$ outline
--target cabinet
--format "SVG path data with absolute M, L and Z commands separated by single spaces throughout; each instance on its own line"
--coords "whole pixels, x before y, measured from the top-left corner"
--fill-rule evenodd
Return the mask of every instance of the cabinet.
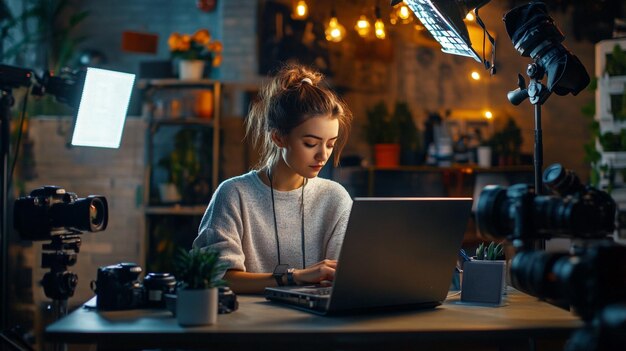
M 145 257 L 146 261 L 146 271 L 172 272 L 171 261 L 179 248 L 189 249 L 193 240 L 197 234 L 198 225 L 212 195 L 219 183 L 220 175 L 220 166 L 221 130 L 220 125 L 221 111 L 220 106 L 222 85 L 219 81 L 209 80 L 186 81 L 174 79 L 140 81 L 139 85 L 144 93 L 143 112 L 148 121 L 146 135 L 146 161 L 143 199 L 147 237 Z

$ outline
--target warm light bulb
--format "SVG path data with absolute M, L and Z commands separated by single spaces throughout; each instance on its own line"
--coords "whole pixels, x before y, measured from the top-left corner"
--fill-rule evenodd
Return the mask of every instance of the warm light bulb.
M 478 72 L 474 71 L 472 72 L 471 73 L 471 78 L 475 80 L 479 80 L 480 78 L 480 74 Z
M 327 27 L 325 31 L 325 35 L 327 40 L 333 42 L 340 42 L 345 35 L 345 29 L 338 21 L 337 17 L 332 17 L 329 21 Z
M 485 118 L 490 119 L 494 118 L 493 117 L 493 115 L 491 111 L 486 111 L 484 114 Z
M 411 12 L 409 8 L 404 4 L 402 4 L 397 10 L 398 17 L 402 20 L 405 21 L 410 19 L 411 18 Z
M 381 19 L 377 19 L 374 24 L 375 32 L 375 36 L 379 39 L 385 39 L 386 35 L 383 21 Z
M 470 21 L 474 21 L 475 18 L 473 13 L 472 12 L 468 12 L 465 18 L 466 20 Z
M 308 16 L 308 7 L 305 0 L 300 0 L 295 3 L 295 5 L 293 10 L 292 17 L 293 19 L 302 20 L 307 18 Z
M 365 15 L 361 15 L 356 23 L 355 28 L 358 34 L 362 37 L 366 37 L 369 35 L 371 27 L 370 23 Z

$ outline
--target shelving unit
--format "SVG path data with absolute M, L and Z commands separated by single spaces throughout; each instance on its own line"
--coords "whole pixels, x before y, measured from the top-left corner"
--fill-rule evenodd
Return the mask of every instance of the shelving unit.
M 146 134 L 146 161 L 143 199 L 146 228 L 146 272 L 163 271 L 170 272 L 172 259 L 178 248 L 188 249 L 196 235 L 200 220 L 220 179 L 221 131 L 221 105 L 222 83 L 214 80 L 203 80 L 191 81 L 174 79 L 140 80 L 139 87 L 144 90 L 144 100 L 143 113 L 148 122 Z M 210 100 L 201 105 L 207 116 L 199 116 L 199 100 L 208 96 Z M 210 115 L 206 111 L 206 103 L 212 111 Z
M 626 137 L 626 116 L 619 116 L 614 109 L 626 103 L 626 75 L 610 76 L 606 73 L 607 56 L 610 55 L 616 45 L 626 51 L 626 38 L 600 41 L 595 47 L 595 75 L 598 81 L 595 96 L 596 103 L 595 120 L 599 122 L 600 134 L 611 133 L 620 136 L 621 144 L 620 151 L 605 150 L 600 142 L 596 139 L 596 148 L 601 154 L 600 164 L 610 170 L 601 179 L 599 186 L 604 190 L 611 190 L 611 195 L 616 202 L 621 212 L 626 211 L 626 153 L 625 149 Z M 626 241 L 626 233 L 617 233 L 616 240 Z

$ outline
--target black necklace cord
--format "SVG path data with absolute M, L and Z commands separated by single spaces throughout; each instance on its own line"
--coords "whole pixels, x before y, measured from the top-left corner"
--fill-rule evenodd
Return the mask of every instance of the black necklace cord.
M 275 208 L 275 202 L 274 193 L 273 182 L 270 170 L 268 167 L 266 174 L 268 178 L 270 184 L 273 215 L 274 224 L 274 228 L 276 243 L 278 260 L 278 264 L 281 265 L 281 260 L 280 245 L 277 227 L 277 220 Z M 304 189 L 309 180 L 303 177 L 303 182 L 301 194 L 301 209 L 302 213 L 301 220 L 301 236 L 302 258 L 302 266 L 303 270 L 306 266 L 305 253 L 305 243 L 304 220 L 304 211 L 305 207 L 304 200 Z

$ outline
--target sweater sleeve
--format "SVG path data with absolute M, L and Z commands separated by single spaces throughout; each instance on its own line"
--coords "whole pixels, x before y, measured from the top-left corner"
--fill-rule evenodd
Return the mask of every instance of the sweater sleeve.
M 211 247 L 220 251 L 220 260 L 228 265 L 229 269 L 242 270 L 246 271 L 244 263 L 245 257 L 242 247 L 241 237 L 243 232 L 243 228 L 239 204 L 240 200 L 234 187 L 225 182 L 220 185 L 214 194 L 200 223 L 198 235 L 193 243 L 193 248 L 206 248 Z
M 347 228 L 352 206 L 352 200 L 349 194 L 342 186 L 337 184 L 334 194 L 340 194 L 338 205 L 336 209 L 337 216 L 335 224 L 331 232 L 331 234 L 325 246 L 324 256 L 328 259 L 338 259 L 341 248 Z

